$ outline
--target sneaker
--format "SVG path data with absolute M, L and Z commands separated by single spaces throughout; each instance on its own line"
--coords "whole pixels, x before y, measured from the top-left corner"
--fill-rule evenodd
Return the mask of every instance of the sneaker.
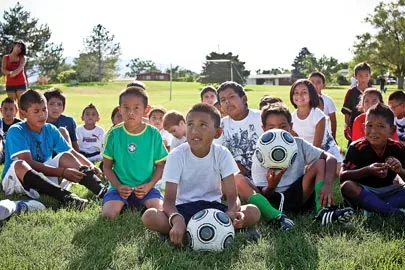
M 321 222 L 321 225 L 325 225 L 333 222 L 337 222 L 341 224 L 345 224 L 349 222 L 352 217 L 354 213 L 354 212 L 353 208 L 349 207 L 344 208 L 340 209 L 336 207 L 328 207 L 326 208 L 322 208 L 318 213 L 315 218 L 317 221 Z
M 84 209 L 88 201 L 85 199 L 83 199 L 74 194 L 70 194 L 63 197 L 63 204 L 74 209 L 81 211 Z
M 23 200 L 19 201 L 16 201 L 16 213 L 19 214 L 23 212 L 33 211 L 42 210 L 46 208 L 41 202 L 34 200 Z
M 242 228 L 237 230 L 237 232 L 243 233 L 247 235 L 248 239 L 255 242 L 259 242 L 258 241 L 261 237 L 261 235 L 257 229 L 253 227 L 249 227 L 245 228 Z
M 7 199 L 0 201 L 0 221 L 3 220 L 4 220 L 11 216 L 16 210 L 16 206 L 15 202 L 14 202 Z
M 294 228 L 295 224 L 293 221 L 284 214 L 281 214 L 277 220 L 278 221 L 280 225 L 280 229 L 284 231 L 288 231 Z
M 163 242 L 165 242 L 169 240 L 169 235 L 168 234 L 160 233 L 159 234 L 159 240 Z

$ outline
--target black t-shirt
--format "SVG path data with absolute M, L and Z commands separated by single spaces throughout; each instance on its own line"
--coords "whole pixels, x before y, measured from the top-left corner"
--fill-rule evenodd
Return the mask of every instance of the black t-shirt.
M 23 121 L 18 118 L 14 118 L 14 120 L 12 124 L 8 125 L 5 123 L 3 119 L 1 119 L 2 123 L 2 127 L 4 135 L 5 136 L 7 132 L 10 127 L 10 126 L 14 124 Z
M 400 161 L 404 169 L 405 165 L 405 146 L 400 142 L 388 139 L 386 147 L 384 153 L 380 156 L 373 150 L 368 140 L 363 138 L 352 143 L 349 147 L 343 163 L 343 170 L 353 170 L 362 168 L 370 165 L 377 162 L 381 163 L 385 163 L 385 160 L 389 157 L 394 157 Z M 364 178 L 356 180 L 352 180 L 364 185 L 377 188 L 392 185 L 395 178 L 397 174 L 391 170 L 388 170 L 387 178 L 379 178 L 375 176 L 371 175 L 365 176 Z
M 350 115 L 350 127 L 352 127 L 354 120 L 357 116 L 361 114 L 361 113 L 357 108 L 359 102 L 362 95 L 362 93 L 360 89 L 356 86 L 354 87 L 349 89 L 345 95 L 343 107 L 342 106 L 341 112 L 346 115 Z

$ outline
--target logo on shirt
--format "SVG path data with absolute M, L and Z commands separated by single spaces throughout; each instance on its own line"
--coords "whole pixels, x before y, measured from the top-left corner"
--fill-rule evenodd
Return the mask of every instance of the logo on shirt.
M 131 143 L 128 145 L 128 151 L 132 153 L 134 153 L 136 151 L 137 147 L 135 144 Z

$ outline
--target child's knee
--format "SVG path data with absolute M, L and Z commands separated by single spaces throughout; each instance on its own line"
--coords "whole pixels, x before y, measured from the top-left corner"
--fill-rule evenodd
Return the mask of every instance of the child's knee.
M 143 223 L 146 228 L 151 228 L 152 225 L 156 223 L 157 219 L 158 212 L 159 210 L 155 208 L 150 208 L 146 210 L 142 216 L 141 219 Z
M 14 168 L 15 173 L 20 180 L 21 182 L 27 172 L 32 169 L 29 164 L 25 161 L 24 160 L 20 160 L 15 163 Z
M 244 206 L 245 209 L 243 211 L 245 215 L 245 216 L 250 224 L 255 224 L 259 221 L 261 216 L 260 211 L 256 206 L 252 204 L 249 204 Z
M 354 182 L 349 180 L 344 182 L 340 185 L 342 195 L 348 198 L 356 198 L 359 194 L 361 190 L 361 187 Z
M 106 219 L 114 219 L 120 215 L 121 209 L 109 207 L 107 208 L 103 207 L 102 211 L 101 216 Z

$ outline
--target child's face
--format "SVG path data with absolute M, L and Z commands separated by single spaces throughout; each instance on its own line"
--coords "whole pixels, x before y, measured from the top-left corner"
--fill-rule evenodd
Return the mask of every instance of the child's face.
M 366 113 L 368 109 L 374 105 L 380 103 L 380 101 L 377 95 L 373 94 L 369 94 L 363 97 L 363 103 L 362 105 L 364 113 L 365 111 Z
M 118 110 L 114 115 L 112 119 L 112 123 L 114 126 L 122 122 L 123 120 L 121 113 Z
M 64 111 L 63 103 L 62 100 L 61 100 L 57 98 L 52 98 L 47 102 L 49 113 L 49 119 L 53 120 L 57 120 Z
M 89 108 L 88 110 L 87 108 L 82 116 L 82 120 L 84 121 L 85 125 L 95 125 L 99 120 L 99 116 L 96 110 L 92 108 Z
M 209 91 L 205 93 L 202 98 L 201 102 L 205 104 L 214 105 L 216 103 L 217 99 L 216 93 Z
M 156 111 L 152 113 L 149 118 L 149 123 L 156 127 L 159 130 L 163 129 L 163 118 L 164 114 L 163 113 L 159 111 Z
M 362 89 L 364 90 L 365 89 L 368 87 L 368 82 L 369 82 L 371 77 L 370 73 L 366 70 L 360 70 L 355 77 L 356 78 L 358 82 L 358 86 Z
M 182 121 L 180 121 L 179 125 L 174 125 L 170 127 L 169 126 L 168 132 L 172 134 L 175 137 L 179 139 L 185 136 L 185 123 Z
M 138 125 L 142 123 L 144 114 L 147 112 L 147 108 L 145 108 L 142 97 L 137 96 L 133 95 L 126 95 L 122 97 L 121 104 L 119 108 L 119 110 L 122 116 L 123 121 L 126 123 L 131 124 Z
M 398 119 L 401 119 L 405 117 L 405 103 L 397 100 L 389 100 L 388 102 L 388 106 L 390 107 L 394 114 Z
M 222 110 L 233 119 L 237 119 L 247 111 L 246 105 L 247 100 L 246 96 L 241 97 L 231 88 L 226 88 L 226 89 L 220 92 L 219 97 Z
M 294 103 L 297 107 L 301 106 L 305 106 L 309 105 L 310 101 L 310 98 L 309 91 L 306 85 L 301 83 L 297 85 L 296 86 L 293 91 L 293 99 Z
M 266 121 L 266 125 L 263 128 L 264 132 L 265 131 L 272 129 L 280 129 L 284 130 L 288 132 L 291 132 L 291 123 L 289 123 L 287 119 L 284 115 L 280 114 L 269 114 L 267 117 Z
M 48 115 L 48 111 L 47 106 L 44 101 L 39 104 L 35 103 L 36 104 L 31 104 L 27 110 L 26 111 L 22 110 L 21 110 L 26 119 L 28 125 L 30 129 L 36 132 L 40 132 L 42 127 L 43 127 L 46 122 Z
M 367 114 L 365 124 L 365 136 L 372 146 L 379 147 L 384 147 L 386 144 L 388 139 L 392 134 L 395 130 L 395 127 L 388 124 L 384 117 L 375 115 L 373 114 Z
M 321 96 L 321 91 L 324 89 L 325 85 L 323 82 L 322 78 L 318 76 L 313 76 L 309 78 L 311 79 L 310 80 L 314 85 L 319 96 L 320 94 Z
M 187 116 L 186 122 L 187 128 L 186 127 L 187 140 L 193 153 L 196 154 L 201 153 L 205 153 L 209 152 L 213 139 L 219 135 L 218 128 L 215 128 L 213 119 L 208 113 L 198 112 L 190 112 Z
M 10 121 L 14 119 L 15 117 L 17 112 L 17 108 L 15 104 L 13 103 L 11 103 L 5 102 L 1 108 L 1 112 L 3 116 L 4 119 Z

